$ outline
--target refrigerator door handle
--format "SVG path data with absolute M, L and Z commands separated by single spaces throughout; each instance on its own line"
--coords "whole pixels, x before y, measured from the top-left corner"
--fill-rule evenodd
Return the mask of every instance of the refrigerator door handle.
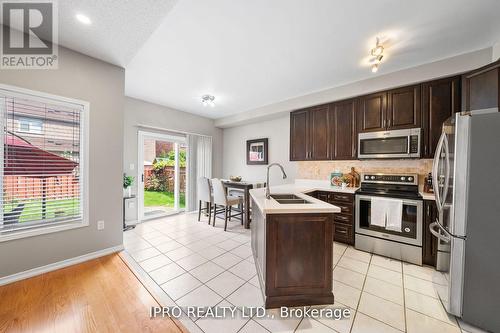
M 446 134 L 443 132 L 438 142 L 438 146 L 437 146 L 434 158 L 433 164 L 433 168 L 432 173 L 434 190 L 436 203 L 438 211 L 439 212 L 441 212 L 443 207 L 442 206 L 439 189 L 439 184 L 440 182 L 438 176 L 438 172 L 439 162 Z
M 451 238 L 452 237 L 448 236 L 448 232 L 443 228 L 442 228 L 438 221 L 434 222 L 432 222 L 429 226 L 429 230 L 431 233 L 433 235 L 440 240 L 446 243 L 450 243 L 451 242 Z M 444 234 L 443 234 L 439 231 L 444 231 Z M 437 231 L 436 229 L 437 226 Z
M 450 180 L 450 160 L 449 147 L 448 138 L 445 134 L 443 142 L 443 148 L 445 155 L 445 176 L 442 201 L 442 206 L 440 207 L 444 207 L 448 193 Z

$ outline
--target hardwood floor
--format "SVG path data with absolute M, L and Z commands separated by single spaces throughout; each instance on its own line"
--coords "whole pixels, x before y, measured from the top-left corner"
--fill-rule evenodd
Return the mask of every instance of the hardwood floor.
M 149 319 L 150 307 L 159 305 L 156 301 L 125 264 L 118 254 L 114 254 L 0 287 L 0 332 L 155 332 L 187 332 L 178 323 L 168 318 Z

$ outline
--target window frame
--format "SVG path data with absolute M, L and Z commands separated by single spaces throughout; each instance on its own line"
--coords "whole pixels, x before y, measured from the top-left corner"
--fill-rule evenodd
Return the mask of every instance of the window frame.
M 19 123 L 18 127 L 18 131 L 22 133 L 26 133 L 36 135 L 43 135 L 43 127 L 44 125 L 42 120 L 41 119 L 33 118 L 22 116 L 23 117 L 18 117 L 18 121 Z M 40 123 L 40 131 L 35 131 L 31 130 L 31 124 L 33 123 L 36 122 Z M 22 122 L 27 122 L 28 126 L 28 130 L 23 130 L 22 127 Z
M 0 92 L 4 92 L 8 96 L 23 98 L 27 97 L 33 100 L 41 102 L 49 102 L 57 104 L 61 104 L 81 109 L 80 124 L 80 148 L 79 152 L 80 156 L 79 169 L 81 179 L 80 186 L 80 199 L 82 203 L 82 219 L 77 221 L 73 221 L 54 223 L 44 226 L 35 226 L 31 228 L 21 229 L 13 229 L 4 231 L 0 228 L 0 243 L 6 241 L 47 234 L 89 226 L 89 147 L 89 139 L 90 103 L 86 101 L 61 96 L 9 85 L 0 84 Z M 0 189 L 0 199 L 3 195 L 3 168 L 4 164 L 3 147 L 0 151 Z M 0 123 L 0 128 L 2 132 L 0 136 L 0 146 L 3 146 L 3 123 Z M 0 210 L 0 220 L 3 220 L 3 210 Z

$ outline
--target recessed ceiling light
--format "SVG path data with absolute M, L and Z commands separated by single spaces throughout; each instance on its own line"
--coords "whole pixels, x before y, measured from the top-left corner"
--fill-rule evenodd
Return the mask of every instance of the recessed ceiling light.
M 90 25 L 92 22 L 89 17 L 83 14 L 76 14 L 76 18 L 79 22 L 84 24 L 86 25 Z
M 201 99 L 203 106 L 208 106 L 213 107 L 215 106 L 214 99 L 215 101 L 215 97 L 211 95 L 203 95 Z

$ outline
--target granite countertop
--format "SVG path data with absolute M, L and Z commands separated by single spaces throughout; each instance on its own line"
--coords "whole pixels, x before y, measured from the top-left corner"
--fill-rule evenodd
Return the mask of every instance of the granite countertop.
M 419 192 L 421 196 L 422 196 L 424 200 L 429 200 L 434 201 L 435 199 L 435 194 L 433 193 L 427 193 L 423 191 L 421 191 Z
M 328 181 L 319 180 L 297 179 L 294 184 L 270 186 L 271 194 L 293 194 L 312 203 L 306 204 L 280 204 L 274 199 L 265 199 L 265 188 L 254 189 L 250 190 L 250 194 L 261 211 L 265 214 L 278 214 L 301 213 L 340 213 L 339 207 L 322 201 L 312 197 L 306 194 L 315 191 L 324 191 L 354 194 L 359 187 L 350 187 L 344 188 L 331 186 Z M 434 194 L 420 191 L 420 194 L 424 200 L 435 200 Z
M 250 190 L 250 194 L 259 209 L 265 214 L 279 214 L 302 213 L 338 213 L 341 211 L 339 207 L 322 201 L 305 194 L 314 191 L 327 191 L 353 194 L 359 188 L 343 188 L 330 186 L 328 181 L 304 180 L 299 179 L 293 184 L 278 185 L 270 187 L 271 194 L 293 194 L 310 202 L 309 204 L 280 204 L 274 198 L 268 199 L 265 198 L 265 188 L 254 189 Z

